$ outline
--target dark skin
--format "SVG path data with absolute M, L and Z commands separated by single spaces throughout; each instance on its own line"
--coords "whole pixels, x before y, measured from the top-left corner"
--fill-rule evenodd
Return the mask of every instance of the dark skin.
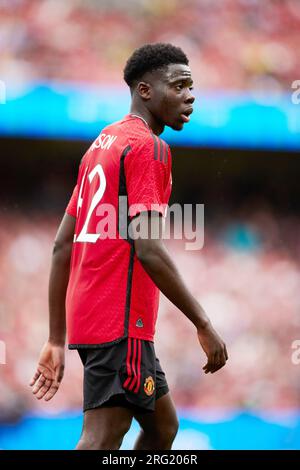
M 44 397 L 45 401 L 49 401 L 56 393 L 63 377 L 65 361 L 64 353 L 66 326 L 65 300 L 67 287 L 69 276 L 70 262 L 76 219 L 66 214 L 65 214 L 59 227 L 54 243 L 50 275 L 49 284 L 49 339 L 45 344 L 41 352 L 36 372 L 29 385 L 33 386 L 32 391 L 39 400 Z
M 184 125 L 181 115 L 188 109 L 190 114 L 192 111 L 192 105 L 196 98 L 192 95 L 193 83 L 190 68 L 182 64 L 172 64 L 162 71 L 158 70 L 144 75 L 143 80 L 138 82 L 136 87 L 133 91 L 132 96 L 131 113 L 136 114 L 144 118 L 150 127 L 156 135 L 160 135 L 163 131 L 165 126 L 168 126 L 175 130 L 182 130 Z
M 189 291 L 164 245 L 162 237 L 163 229 L 163 220 L 157 213 L 151 220 L 151 213 L 142 213 L 132 221 L 133 228 L 140 223 L 142 233 L 151 221 L 156 220 L 157 236 L 134 240 L 136 255 L 144 268 L 157 286 L 166 296 L 195 326 L 199 342 L 207 357 L 207 361 L 203 368 L 205 373 L 214 373 L 225 365 L 228 358 L 225 344 L 215 330 L 203 309 Z M 76 219 L 65 213 L 57 233 L 53 253 L 49 287 L 49 338 L 41 352 L 36 372 L 30 384 L 33 392 L 38 399 L 50 400 L 56 393 L 63 378 L 65 338 L 66 325 L 65 320 L 65 299 L 69 274 L 70 260 Z M 147 74 L 132 87 L 132 103 L 130 112 L 143 118 L 156 135 L 160 134 L 166 125 L 176 130 L 182 129 L 192 111 L 192 105 L 195 99 L 192 93 L 192 80 L 190 67 L 180 64 L 172 64 L 160 70 Z M 123 415 L 122 426 L 114 426 L 113 429 L 123 429 L 122 434 L 113 435 L 111 426 L 104 423 L 111 423 L 113 415 L 108 407 L 86 411 L 83 433 L 77 447 L 78 449 L 95 448 L 119 448 L 124 434 L 129 427 L 133 416 L 137 419 L 141 426 L 142 430 L 134 449 L 170 449 L 177 430 L 177 420 L 174 406 L 169 393 L 157 400 L 157 408 L 155 412 L 145 415 L 127 411 L 113 416 Z M 110 429 L 110 435 L 102 435 L 106 428 Z

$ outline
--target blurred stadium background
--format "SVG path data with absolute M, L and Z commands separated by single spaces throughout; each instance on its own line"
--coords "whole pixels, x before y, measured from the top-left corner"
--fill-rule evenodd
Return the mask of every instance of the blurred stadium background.
M 0 364 L 0 449 L 72 449 L 79 438 L 82 420 L 82 368 L 76 352 L 68 352 L 65 377 L 59 393 L 48 405 L 33 398 L 28 385 L 48 331 L 47 286 L 53 238 L 76 179 L 78 164 L 82 155 L 104 125 L 127 114 L 130 94 L 122 80 L 122 67 L 133 49 L 147 42 L 170 42 L 183 48 L 189 57 L 195 83 L 197 100 L 192 121 L 180 134 L 167 130 L 163 136 L 173 147 L 173 202 L 205 204 L 205 246 L 200 252 L 184 251 L 184 241 L 169 241 L 168 246 L 193 293 L 201 302 L 227 341 L 230 359 L 224 370 L 208 377 L 202 373 L 204 358 L 192 326 L 166 299 L 162 298 L 155 347 L 166 372 L 182 425 L 173 448 L 190 449 L 300 449 L 300 366 L 292 361 L 292 342 L 300 338 L 300 219 L 299 215 L 300 195 L 300 106 L 292 103 L 292 83 L 300 77 L 300 2 L 296 0 L 129 0 L 0 0 L 0 78 L 5 95 L 0 104 L 1 183 L 0 194 L 0 339 L 6 347 L 6 364 Z M 130 448 L 138 431 L 135 423 L 123 442 L 122 448 Z

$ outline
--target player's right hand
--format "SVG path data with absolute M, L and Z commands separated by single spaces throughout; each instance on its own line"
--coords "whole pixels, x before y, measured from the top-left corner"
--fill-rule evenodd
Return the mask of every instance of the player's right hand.
M 47 342 L 42 349 L 36 371 L 30 383 L 32 388 L 32 392 L 39 400 L 44 397 L 45 401 L 51 400 L 56 393 L 62 380 L 64 372 L 65 356 L 64 346 L 53 345 L 51 342 Z
M 207 357 L 207 362 L 203 368 L 205 374 L 209 373 L 213 373 L 222 368 L 226 363 L 228 359 L 228 355 L 225 343 L 214 329 L 210 323 L 205 328 L 197 330 L 198 339 Z

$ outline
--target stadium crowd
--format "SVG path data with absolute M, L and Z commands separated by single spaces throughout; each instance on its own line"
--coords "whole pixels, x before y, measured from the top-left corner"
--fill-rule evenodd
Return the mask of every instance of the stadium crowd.
M 230 358 L 226 368 L 213 375 L 204 375 L 202 370 L 205 360 L 192 324 L 162 295 L 156 336 L 156 348 L 178 408 L 192 409 L 242 409 L 268 410 L 297 408 L 300 404 L 299 374 L 300 366 L 292 363 L 292 342 L 300 337 L 300 268 L 299 264 L 300 242 L 300 220 L 293 217 L 278 218 L 262 211 L 246 221 L 234 219 L 218 224 L 218 231 L 206 228 L 204 249 L 197 251 L 185 251 L 184 240 L 171 240 L 166 242 L 187 284 L 206 309 L 215 325 L 227 342 Z M 33 215 L 29 218 L 2 215 L 0 229 L 0 339 L 6 346 L 6 364 L 0 364 L 0 420 L 11 421 L 29 412 L 55 413 L 60 411 L 80 408 L 82 401 L 82 367 L 76 351 L 68 351 L 65 376 L 60 391 L 50 403 L 38 402 L 32 395 L 28 384 L 34 371 L 40 349 L 48 334 L 47 288 L 52 243 L 58 221 L 55 216 Z
M 120 83 L 124 63 L 134 48 L 148 42 L 170 42 L 183 47 L 190 59 L 195 82 L 202 89 L 228 89 L 233 90 L 266 89 L 275 91 L 290 90 L 291 83 L 298 78 L 300 59 L 298 51 L 300 20 L 300 4 L 298 0 L 163 0 L 126 0 L 101 0 L 1 0 L 0 5 L 0 78 L 8 83 L 16 79 L 21 83 L 36 80 L 66 80 L 105 83 Z
M 124 63 L 134 48 L 146 42 L 170 42 L 182 47 L 189 56 L 197 88 L 229 91 L 266 89 L 280 92 L 290 90 L 291 83 L 299 77 L 300 57 L 298 52 L 300 20 L 300 1 L 293 0 L 126 0 L 0 0 L 0 80 L 7 82 L 18 81 L 21 86 L 32 81 L 59 80 L 105 84 L 120 84 Z M 185 251 L 183 240 L 167 241 L 168 246 L 188 286 L 203 305 L 227 343 L 230 357 L 227 367 L 213 375 L 204 375 L 202 369 L 205 359 L 193 327 L 176 308 L 162 296 L 156 338 L 156 348 L 177 406 L 192 409 L 240 408 L 266 410 L 300 408 L 300 366 L 292 362 L 292 342 L 300 338 L 300 265 L 300 219 L 295 216 L 279 216 L 270 210 L 256 209 L 245 218 L 242 214 L 208 223 L 205 229 L 205 245 L 201 251 Z M 68 351 L 65 376 L 60 390 L 52 401 L 46 404 L 33 398 L 29 385 L 42 344 L 47 338 L 48 324 L 47 289 L 52 245 L 58 221 L 56 216 L 46 210 L 27 217 L 20 213 L 9 216 L 7 211 L 0 214 L 0 420 L 10 422 L 29 412 L 56 413 L 60 411 L 80 408 L 82 401 L 82 367 L 76 351 Z M 49 179 L 58 200 L 60 196 L 58 186 Z

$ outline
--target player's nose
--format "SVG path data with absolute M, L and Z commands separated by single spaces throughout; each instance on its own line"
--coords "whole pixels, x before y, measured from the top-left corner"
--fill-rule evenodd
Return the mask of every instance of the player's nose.
M 195 100 L 195 97 L 191 91 L 192 90 L 188 90 L 184 103 L 187 104 L 193 104 Z

